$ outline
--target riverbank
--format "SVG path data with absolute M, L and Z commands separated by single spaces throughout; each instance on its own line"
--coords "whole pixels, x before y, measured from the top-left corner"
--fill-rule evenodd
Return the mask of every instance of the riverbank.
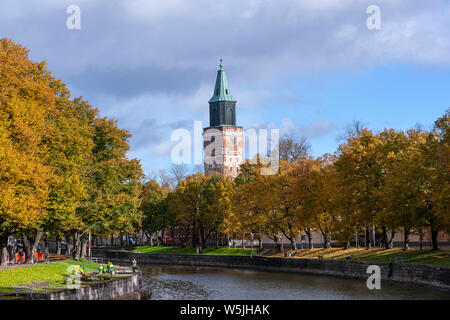
M 313 259 L 336 260 L 346 261 L 350 259 L 353 261 L 378 262 L 398 262 L 420 264 L 450 267 L 450 248 L 439 250 L 424 249 L 422 250 L 418 247 L 412 247 L 406 251 L 401 248 L 386 249 L 378 247 L 374 247 L 369 250 L 362 248 L 351 248 L 345 249 L 338 247 L 333 247 L 328 249 L 322 248 L 305 249 L 303 250 L 297 249 L 293 254 L 292 258 L 301 259 Z M 195 249 L 188 247 L 150 246 L 138 246 L 136 247 L 98 247 L 98 249 L 115 250 L 122 250 L 141 253 L 162 254 L 196 254 Z M 206 248 L 202 250 L 202 254 L 207 255 L 251 255 L 251 248 Z M 268 248 L 261 250 L 254 248 L 253 255 L 262 255 L 268 257 L 283 257 L 283 253 L 275 248 Z M 285 255 L 289 252 L 289 248 L 285 248 Z
M 196 254 L 196 249 L 189 247 L 179 247 L 157 246 L 140 246 L 130 250 L 133 252 L 145 253 L 149 253 L 170 254 Z M 251 255 L 251 248 L 206 248 L 201 250 L 201 254 L 220 255 Z M 253 250 L 253 254 L 257 254 L 260 250 L 255 248 Z
M 76 265 L 80 265 L 84 267 L 87 273 L 94 272 L 98 270 L 98 264 L 93 262 L 89 263 L 85 258 L 79 261 L 69 259 L 61 261 L 48 263 L 48 264 L 41 263 L 32 265 L 19 265 L 9 266 L 0 270 L 0 288 L 11 286 L 23 286 L 36 284 L 36 288 L 42 287 L 42 289 L 50 289 L 61 288 L 66 285 L 66 278 L 72 273 L 70 268 Z M 46 286 L 39 286 L 43 284 Z
M 367 271 L 368 266 L 375 264 L 380 267 L 382 281 L 388 281 L 426 286 L 450 291 L 450 268 L 444 267 L 403 263 L 370 262 L 337 260 L 307 259 L 279 258 L 258 256 L 222 255 L 201 255 L 179 254 L 156 254 L 142 253 L 118 250 L 93 249 L 94 255 L 118 263 L 129 264 L 132 259 L 136 259 L 139 265 L 175 265 L 236 268 L 269 271 L 298 273 L 331 276 L 343 278 L 366 279 L 369 275 Z
M 74 265 L 80 265 L 84 267 L 86 273 L 96 273 L 99 264 L 92 262 L 90 263 L 84 259 L 80 261 L 66 260 L 46 264 L 24 265 L 11 266 L 7 268 L 0 270 L 0 299 L 20 299 L 43 300 L 106 300 L 113 299 L 117 300 L 142 299 L 147 299 L 152 292 L 143 286 L 142 276 L 140 272 L 132 273 L 129 267 L 122 268 L 116 265 L 117 273 L 108 279 L 99 280 L 94 277 L 82 281 L 76 280 L 68 285 L 67 282 L 72 273 L 72 269 Z
M 102 281 L 96 281 L 92 283 L 83 285 L 78 288 L 61 290 L 47 293 L 35 294 L 31 297 L 26 297 L 33 300 L 130 300 L 128 299 L 138 300 L 149 297 L 151 293 L 149 289 L 143 290 L 142 272 L 137 272 L 133 274 L 120 274 L 108 280 Z
M 450 250 L 435 250 L 427 249 L 421 250 L 418 248 L 412 248 L 406 251 L 400 248 L 386 249 L 377 247 L 369 250 L 362 248 L 351 248 L 347 249 L 339 248 L 328 248 L 330 249 L 318 248 L 301 250 L 297 250 L 293 258 L 321 259 L 332 260 L 346 260 L 350 258 L 354 261 L 377 262 L 400 262 L 417 264 L 432 265 L 446 267 L 450 267 Z M 265 253 L 265 256 L 272 257 L 282 257 L 282 253 L 276 249 L 272 249 Z M 288 248 L 285 252 L 289 252 Z

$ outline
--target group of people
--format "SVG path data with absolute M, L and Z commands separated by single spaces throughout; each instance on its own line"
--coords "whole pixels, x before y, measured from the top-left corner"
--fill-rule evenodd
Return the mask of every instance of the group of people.
M 109 261 L 105 267 L 103 264 L 100 264 L 98 268 L 98 272 L 97 276 L 101 279 L 106 275 L 110 276 L 114 275 L 115 271 L 114 270 L 114 265 L 110 262 Z M 89 275 L 86 273 L 86 269 L 81 265 L 74 265 L 72 269 L 72 274 L 75 275 L 79 275 L 84 278 L 88 278 Z
M 284 257 L 292 257 L 294 254 L 292 250 L 288 251 L 290 252 L 284 252 Z
M 109 277 L 115 275 L 114 265 L 110 262 L 109 261 L 106 265 L 102 264 L 99 264 L 98 269 L 97 277 L 102 280 L 105 276 Z M 81 265 L 74 265 L 72 269 L 72 274 L 75 275 L 79 275 L 83 278 L 87 278 L 90 276 L 86 273 L 86 269 Z M 135 273 L 137 267 L 137 263 L 136 259 L 134 259 L 130 262 L 132 262 L 132 272 Z
M 87 277 L 87 273 L 85 272 L 85 268 L 83 266 L 79 265 L 74 265 L 76 266 L 73 266 L 72 270 L 72 274 L 77 275 L 81 275 L 81 276 L 86 278 Z
M 115 271 L 114 270 L 114 265 L 110 262 L 109 261 L 105 267 L 103 264 L 101 264 L 99 265 L 98 270 L 98 275 L 101 279 L 104 275 L 108 275 L 110 276 L 114 275 Z

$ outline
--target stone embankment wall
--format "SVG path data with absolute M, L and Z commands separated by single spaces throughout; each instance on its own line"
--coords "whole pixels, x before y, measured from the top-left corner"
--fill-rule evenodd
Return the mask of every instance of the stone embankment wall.
M 129 264 L 134 257 L 140 266 L 160 264 L 169 265 L 204 266 L 207 267 L 227 267 L 260 270 L 264 271 L 287 272 L 320 275 L 334 276 L 346 278 L 364 279 L 368 279 L 367 267 L 371 265 L 379 265 L 381 272 L 381 279 L 390 281 L 415 284 L 433 287 L 450 291 L 450 268 L 425 265 L 421 265 L 405 263 L 390 263 L 362 262 L 338 260 L 301 259 L 289 258 L 271 258 L 260 256 L 210 255 L 164 254 L 155 254 L 135 253 L 127 251 L 119 251 L 100 249 L 93 249 L 93 255 L 118 263 L 125 264 Z
M 149 296 L 149 292 L 143 291 L 142 280 L 142 276 L 141 272 L 136 272 L 136 273 L 121 277 L 104 282 L 96 283 L 81 287 L 77 289 L 69 289 L 55 292 L 51 292 L 44 294 L 35 294 L 31 297 L 27 299 L 38 300 L 112 300 L 123 299 L 127 300 L 132 299 L 141 299 Z

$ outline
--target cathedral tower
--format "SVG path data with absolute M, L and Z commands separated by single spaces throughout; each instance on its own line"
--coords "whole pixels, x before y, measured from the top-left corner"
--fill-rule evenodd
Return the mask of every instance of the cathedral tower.
M 221 58 L 213 96 L 209 101 L 209 106 L 210 126 L 204 129 L 203 135 L 204 137 L 204 160 L 205 174 L 208 176 L 218 173 L 231 178 L 235 178 L 239 171 L 239 167 L 244 161 L 244 135 L 243 128 L 236 125 L 236 101 L 231 94 Z

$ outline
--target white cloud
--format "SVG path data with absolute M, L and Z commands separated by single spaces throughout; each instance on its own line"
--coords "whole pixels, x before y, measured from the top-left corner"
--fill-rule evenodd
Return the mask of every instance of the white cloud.
M 374 0 L 259 0 L 186 1 L 182 0 L 57 0 L 33 1 L 2 0 L 0 15 L 0 27 L 3 35 L 29 48 L 33 60 L 47 60 L 51 71 L 68 84 L 75 94 L 84 96 L 105 115 L 119 120 L 119 124 L 136 134 L 136 145 L 144 146 L 147 137 L 154 137 L 155 143 L 149 147 L 156 156 L 165 155 L 170 150 L 167 135 L 171 124 L 187 119 L 208 121 L 208 102 L 213 89 L 219 56 L 223 57 L 232 92 L 238 101 L 239 112 L 247 110 L 245 117 L 253 122 L 276 121 L 264 118 L 263 109 L 274 106 L 315 104 L 317 97 L 310 97 L 305 93 L 299 94 L 286 86 L 290 80 L 307 75 L 318 75 L 337 70 L 361 70 L 365 68 L 398 62 L 450 68 L 450 3 L 443 0 L 385 0 L 377 2 L 381 9 L 381 30 L 370 31 L 366 27 L 366 9 Z M 301 125 L 284 119 L 282 129 L 288 132 L 295 132 L 313 139 L 332 130 L 334 124 L 327 119 Z M 66 9 L 72 3 L 81 7 L 81 31 L 71 31 L 65 27 Z M 145 131 L 145 122 L 153 119 L 159 120 Z M 158 127 L 157 136 L 152 135 L 152 127 Z
M 152 149 L 153 152 L 158 156 L 164 156 L 169 155 L 172 149 L 178 142 L 170 141 L 165 141 L 163 142 L 162 142 L 153 148 Z

